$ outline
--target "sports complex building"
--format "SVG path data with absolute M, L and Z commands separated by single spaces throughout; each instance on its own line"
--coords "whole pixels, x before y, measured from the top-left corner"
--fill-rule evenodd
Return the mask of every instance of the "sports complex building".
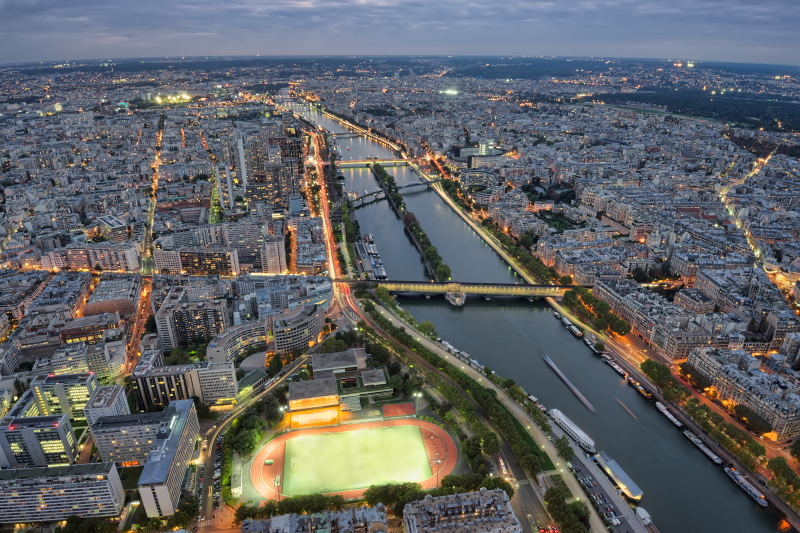
M 342 352 L 313 355 L 311 364 L 313 371 L 312 379 L 290 383 L 289 388 L 287 423 L 291 429 L 276 436 L 257 453 L 250 467 L 250 480 L 255 491 L 265 499 L 316 493 L 341 494 L 347 499 L 357 498 L 372 484 L 415 482 L 426 488 L 434 488 L 444 476 L 452 472 L 458 459 L 457 449 L 453 440 L 443 428 L 418 418 L 412 403 L 392 403 L 377 407 L 376 402 L 391 400 L 393 393 L 385 369 L 369 367 L 369 357 L 362 348 Z

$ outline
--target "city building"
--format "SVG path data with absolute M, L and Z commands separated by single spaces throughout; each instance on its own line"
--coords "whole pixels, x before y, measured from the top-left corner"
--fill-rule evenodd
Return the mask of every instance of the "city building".
M 113 276 L 104 273 L 86 305 L 84 312 L 85 316 L 117 313 L 121 316 L 130 316 L 136 314 L 141 294 L 141 276 Z
M 159 424 L 159 428 L 149 456 L 139 479 L 138 487 L 141 500 L 148 517 L 171 517 L 177 510 L 185 471 L 189 464 L 198 438 L 199 426 L 193 400 L 178 400 L 170 403 L 164 413 L 164 418 Z
M 24 417 L 6 416 L 0 420 L 0 447 L 6 460 L 6 464 L 1 466 L 58 466 L 69 465 L 75 462 L 78 453 L 77 442 L 73 429 L 67 416 L 63 415 Z M 0 456 L 0 462 L 4 457 Z
M 278 353 L 287 353 L 297 349 L 305 350 L 317 342 L 324 323 L 324 312 L 318 305 L 302 305 L 284 312 L 279 315 L 267 317 L 267 328 L 273 332 L 274 351 Z
M 279 235 L 275 235 L 265 237 L 260 253 L 261 259 L 262 271 L 271 274 L 285 274 L 287 271 L 285 244 L 284 237 Z
M 264 320 L 252 320 L 227 328 L 215 336 L 207 346 L 206 355 L 207 360 L 213 362 L 220 362 L 231 361 L 259 350 L 267 350 L 267 335 L 266 324 Z
M 164 406 L 172 401 L 190 399 L 197 397 L 206 405 L 222 405 L 234 403 L 237 395 L 237 382 L 233 362 L 223 362 L 217 363 L 205 361 L 183 365 L 153 367 L 151 360 L 139 362 L 132 375 L 135 381 L 135 392 L 139 409 L 146 410 L 156 406 Z
M 128 225 L 117 217 L 110 215 L 106 215 L 97 217 L 98 225 L 101 235 L 110 241 L 117 242 L 127 241 L 129 239 L 128 230 Z
M 85 415 L 83 409 L 99 385 L 95 373 L 86 373 L 62 375 L 40 375 L 31 381 L 29 385 L 39 410 L 42 415 L 66 414 L 72 420 L 85 420 Z
M 241 528 L 241 533 L 295 533 L 311 531 L 338 533 L 388 533 L 389 529 L 385 509 L 382 503 L 372 507 L 365 506 L 348 508 L 337 511 L 326 510 L 318 513 L 308 514 L 291 514 L 274 516 L 267 520 L 243 520 Z
M 156 271 L 163 274 L 185 274 L 196 275 L 215 274 L 225 276 L 238 276 L 240 272 L 238 253 L 235 248 L 213 247 L 209 246 L 201 248 L 181 247 L 170 250 L 166 249 L 155 249 L 153 255 Z
M 370 368 L 367 364 L 367 356 L 363 348 L 340 352 L 312 355 L 313 379 L 289 383 L 289 409 L 293 412 L 336 406 L 343 410 L 356 411 L 361 410 L 364 404 L 368 404 L 393 396 L 393 389 L 388 383 L 388 376 L 384 368 Z
M 113 462 L 119 467 L 140 466 L 146 463 L 158 433 L 160 424 L 164 421 L 166 411 L 145 413 L 113 415 L 101 417 L 91 424 L 91 429 L 93 440 L 101 457 L 104 461 Z
M 522 527 L 512 508 L 507 494 L 501 489 L 488 490 L 482 487 L 479 491 L 435 497 L 427 495 L 424 499 L 406 504 L 403 510 L 403 521 L 406 533 L 432 533 L 442 531 L 446 526 L 447 530 L 457 533 L 522 533 Z
M 155 316 L 159 335 L 165 350 L 169 350 L 182 345 L 197 344 L 207 342 L 228 327 L 230 323 L 228 309 L 225 300 L 214 300 L 210 301 L 173 303 L 175 299 L 180 300 L 184 298 L 174 298 L 172 292 Z
M 117 385 L 111 385 L 107 386 L 101 386 L 96 389 L 85 406 L 84 411 L 87 424 L 90 426 L 94 425 L 100 418 L 105 417 L 128 415 L 130 411 L 124 387 Z
M 10 524 L 25 523 L 42 523 L 62 521 L 73 515 L 85 518 L 114 518 L 120 515 L 125 504 L 125 493 L 117 471 L 113 463 L 91 463 L 79 465 L 0 470 L 0 523 Z

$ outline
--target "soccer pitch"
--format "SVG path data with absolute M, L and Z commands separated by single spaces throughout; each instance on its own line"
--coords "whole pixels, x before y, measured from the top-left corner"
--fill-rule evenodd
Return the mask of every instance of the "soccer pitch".
M 431 471 L 420 429 L 415 426 L 392 427 L 301 436 L 287 440 L 285 446 L 283 492 L 284 496 L 291 496 L 324 492 L 328 493 L 367 488 L 371 485 L 393 482 L 418 482 L 431 477 Z

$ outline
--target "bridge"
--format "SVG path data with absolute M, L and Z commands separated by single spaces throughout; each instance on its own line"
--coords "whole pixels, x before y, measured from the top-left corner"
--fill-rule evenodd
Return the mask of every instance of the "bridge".
M 554 297 L 562 297 L 565 292 L 576 287 L 565 285 L 498 284 L 494 283 L 427 282 L 384 280 L 386 281 L 344 280 L 333 280 L 337 283 L 353 285 L 360 283 L 368 283 L 386 288 L 389 292 L 396 293 L 422 294 L 427 295 L 453 293 L 461 293 L 485 296 L 503 296 L 533 298 Z
M 372 197 L 376 200 L 385 198 L 385 189 L 379 189 L 379 190 L 364 194 L 349 200 L 351 207 L 360 207 L 372 202 Z M 430 187 L 430 185 L 442 181 L 443 177 L 431 180 L 422 180 L 406 184 L 399 187 L 396 189 L 399 191 L 413 187 L 422 186 Z
M 408 166 L 408 161 L 404 159 L 393 159 L 389 160 L 371 159 L 367 159 L 363 160 L 337 160 L 335 164 L 341 168 L 360 168 L 369 167 L 376 163 L 387 167 Z

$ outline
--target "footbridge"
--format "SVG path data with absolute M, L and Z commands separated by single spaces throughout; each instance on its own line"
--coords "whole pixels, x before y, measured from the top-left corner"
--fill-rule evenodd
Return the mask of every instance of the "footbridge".
M 562 285 L 499 284 L 495 283 L 430 282 L 402 281 L 385 280 L 381 281 L 346 280 L 334 280 L 334 282 L 349 285 L 369 283 L 375 287 L 380 286 L 386 288 L 389 292 L 396 293 L 421 294 L 427 295 L 453 293 L 460 293 L 484 296 L 503 296 L 532 298 L 555 297 L 562 297 L 567 290 L 574 289 L 574 286 Z
M 379 189 L 379 190 L 364 194 L 349 200 L 352 207 L 359 207 L 372 202 L 372 201 L 385 198 L 386 191 L 383 189 Z M 431 180 L 422 180 L 402 185 L 396 189 L 400 191 L 414 187 L 425 186 L 429 188 L 432 184 L 442 181 L 442 178 L 439 178 Z

